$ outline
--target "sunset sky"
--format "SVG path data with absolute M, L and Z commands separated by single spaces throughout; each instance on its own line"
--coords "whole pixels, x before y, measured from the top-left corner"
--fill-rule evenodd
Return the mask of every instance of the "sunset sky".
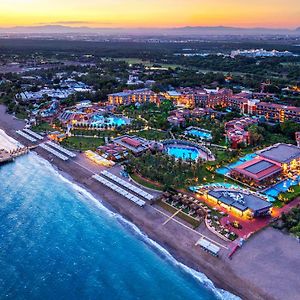
M 245 0 L 0 0 L 0 27 L 10 27 L 18 25 L 35 25 L 58 24 L 72 26 L 111 27 L 174 27 L 190 25 L 191 26 L 214 26 L 218 25 L 248 27 L 264 26 L 265 27 L 278 27 L 294 28 L 300 26 L 300 0 L 253 0 L 249 1 Z

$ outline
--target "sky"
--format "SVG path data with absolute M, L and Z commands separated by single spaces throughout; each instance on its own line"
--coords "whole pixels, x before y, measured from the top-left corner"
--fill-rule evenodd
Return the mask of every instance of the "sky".
M 300 26 L 300 0 L 178 0 L 0 0 L 0 27 L 31 26 L 54 24 L 73 26 L 106 27 L 169 27 L 192 26 L 214 26 L 257 27 L 284 28 L 295 28 Z

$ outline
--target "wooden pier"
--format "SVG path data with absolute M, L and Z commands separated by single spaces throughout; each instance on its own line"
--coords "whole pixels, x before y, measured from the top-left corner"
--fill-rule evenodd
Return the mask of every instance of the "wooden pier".
M 13 158 L 10 153 L 3 149 L 1 149 L 0 152 L 0 164 L 3 164 L 7 162 L 13 161 Z
M 23 155 L 28 153 L 30 150 L 30 148 L 28 147 L 21 147 L 23 148 L 18 148 L 14 150 L 10 151 L 6 151 L 5 149 L 0 149 L 0 164 L 2 164 L 6 163 L 11 162 L 16 158 Z

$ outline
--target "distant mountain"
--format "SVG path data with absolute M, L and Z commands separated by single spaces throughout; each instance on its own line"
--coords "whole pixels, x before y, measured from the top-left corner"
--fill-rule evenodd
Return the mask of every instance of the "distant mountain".
M 297 30 L 293 30 L 282 28 L 243 28 L 237 27 L 215 26 L 210 27 L 196 26 L 194 27 L 188 26 L 179 28 L 172 29 L 179 32 L 199 33 L 198 34 L 204 33 L 215 34 L 234 34 L 232 35 L 240 34 L 251 35 L 270 34 L 274 35 L 281 34 L 295 34 Z
M 134 35 L 167 35 L 190 36 L 213 35 L 282 35 L 280 34 L 298 35 L 300 31 L 300 27 L 294 30 L 290 29 L 256 28 L 244 28 L 220 26 L 190 26 L 174 28 L 95 28 L 80 26 L 82 27 L 74 27 L 62 25 L 43 25 L 41 26 L 21 26 L 9 28 L 0 28 L 0 33 L 5 34 L 82 34 L 101 34 L 105 35 L 110 34 L 127 35 L 125 34 Z

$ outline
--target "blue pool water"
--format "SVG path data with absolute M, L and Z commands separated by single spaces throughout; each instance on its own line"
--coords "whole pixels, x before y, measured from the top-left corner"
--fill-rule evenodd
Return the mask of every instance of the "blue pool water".
M 195 148 L 188 147 L 190 148 L 175 146 L 167 146 L 167 153 L 172 156 L 173 156 L 178 159 L 180 158 L 184 160 L 188 160 L 189 159 L 193 160 L 197 160 L 199 156 L 199 151 Z
M 230 172 L 230 168 L 229 170 L 227 167 L 224 167 L 217 169 L 216 172 L 217 173 L 224 176 L 228 173 Z
M 191 135 L 207 140 L 211 140 L 212 138 L 212 137 L 211 133 L 204 131 L 203 131 L 199 129 L 191 129 L 187 131 L 187 134 Z
M 300 182 L 300 176 L 298 176 L 298 178 L 296 180 L 288 179 L 285 180 L 264 191 L 264 195 L 265 194 L 269 196 L 276 197 L 282 192 L 284 192 L 288 191 L 289 188 L 296 185 Z
M 240 157 L 240 161 L 246 162 L 255 158 L 256 156 L 257 158 L 257 154 L 253 153 L 249 154 L 248 154 L 241 158 Z
M 281 192 L 273 188 L 270 188 L 265 191 L 264 192 L 265 195 L 273 197 L 277 197 L 279 194 Z
M 237 185 L 224 182 L 220 183 L 213 183 L 205 185 L 205 186 L 224 187 L 229 189 L 232 188 L 239 188 L 241 187 Z M 273 195 L 271 192 L 270 194 L 262 193 L 266 197 L 268 202 L 274 202 L 277 195 Z M 189 190 L 196 193 L 200 190 L 198 189 L 202 186 L 191 186 L 190 188 L 189 186 Z
M 222 167 L 216 170 L 216 173 L 223 175 L 225 175 L 230 172 L 230 170 L 238 166 L 243 164 L 248 161 L 253 159 L 258 156 L 254 153 L 250 154 L 248 154 L 243 157 L 242 156 L 239 160 L 224 167 Z
M 1 198 L 0 209 L 0 299 L 47 299 L 96 299 L 125 300 L 142 299 L 146 300 L 183 299 L 213 300 L 218 299 L 237 299 L 233 295 L 215 288 L 211 282 L 202 274 L 185 267 L 172 258 L 167 252 L 140 232 L 137 228 L 117 214 L 110 211 L 84 190 L 61 177 L 48 163 L 33 153 L 18 159 L 13 163 L 0 167 Z
M 129 123 L 127 119 L 122 117 L 113 116 L 107 117 L 105 117 L 101 115 L 95 115 L 94 117 L 93 115 L 92 125 L 103 125 L 105 124 L 113 126 L 123 126 Z

